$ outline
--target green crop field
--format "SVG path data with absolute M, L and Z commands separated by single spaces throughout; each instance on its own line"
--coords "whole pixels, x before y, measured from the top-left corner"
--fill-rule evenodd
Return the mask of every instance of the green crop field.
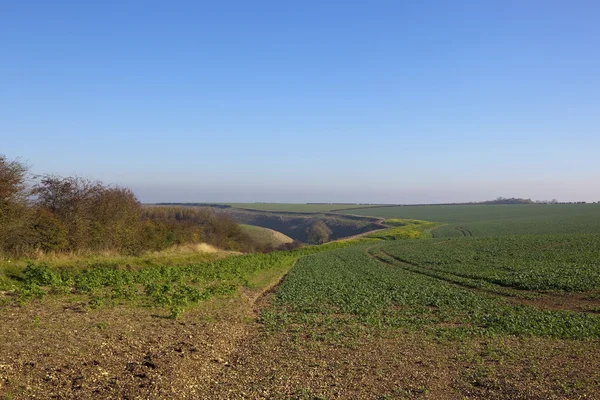
M 593 291 L 600 288 L 600 234 L 584 235 L 580 234 L 540 235 L 437 239 L 417 241 L 397 241 L 377 248 L 402 265 L 413 265 L 425 271 L 437 274 L 451 274 L 452 276 L 486 282 L 504 287 L 526 290 L 549 290 L 571 292 Z
M 373 207 L 373 205 L 347 204 L 308 204 L 278 203 L 227 203 L 227 205 L 236 208 L 256 210 L 262 211 L 283 212 L 314 213 L 330 212 L 334 211 L 343 210 L 356 209 L 364 207 Z
M 495 280 L 490 270 L 477 274 L 466 268 L 449 266 L 435 269 L 428 267 L 430 260 L 420 258 L 418 249 L 412 259 L 418 259 L 420 264 L 398 260 L 393 254 L 405 254 L 406 244 L 398 241 L 391 244 L 379 245 L 367 244 L 302 258 L 291 271 L 277 296 L 272 310 L 266 312 L 267 323 L 276 325 L 281 321 L 288 323 L 313 323 L 319 326 L 345 324 L 349 321 L 376 327 L 392 327 L 460 337 L 466 334 L 477 335 L 503 334 L 568 338 L 598 338 L 600 334 L 600 316 L 595 309 L 581 311 L 545 309 L 542 299 L 538 299 L 540 307 L 535 306 L 534 292 L 508 291 L 506 287 L 587 289 L 600 287 L 599 266 L 574 264 L 569 270 L 570 274 L 559 272 L 563 260 L 554 261 L 533 273 L 516 264 L 511 270 L 508 263 L 499 267 L 505 276 Z M 443 248 L 430 259 L 451 264 L 457 263 L 454 253 L 446 253 Z M 538 242 L 519 246 L 519 255 L 525 256 Z M 496 243 L 485 242 L 480 245 L 479 251 L 497 250 Z M 598 249 L 581 257 L 597 256 Z M 428 241 L 429 247 L 444 242 Z M 514 254 L 514 246 L 503 255 Z M 471 283 L 483 279 L 484 284 Z
M 394 376 L 394 382 L 404 382 L 400 392 L 392 386 L 377 389 L 391 398 L 421 398 L 421 393 L 431 393 L 431 398 L 593 398 L 600 388 L 599 364 L 600 348 L 600 237 L 595 206 L 503 207 L 491 206 L 453 209 L 409 208 L 410 213 L 399 213 L 397 209 L 382 208 L 380 215 L 364 210 L 365 214 L 386 217 L 389 229 L 373 233 L 355 245 L 303 257 L 292 268 L 269 306 L 262 311 L 262 321 L 270 337 L 279 338 L 296 357 L 309 364 L 320 357 L 334 357 L 336 348 L 349 348 L 333 376 L 351 376 L 353 372 L 346 364 L 355 362 L 357 354 L 376 353 L 390 366 L 383 375 Z M 440 228 L 440 222 L 471 221 L 483 237 L 432 237 Z M 452 358 L 443 374 L 453 375 L 452 382 L 438 392 L 430 381 L 418 386 L 410 383 L 421 382 L 417 372 L 424 361 L 426 373 L 436 373 L 445 356 Z M 336 392 L 312 387 L 305 393 L 326 398 Z M 431 209 L 437 212 L 438 223 L 409 219 L 426 216 Z M 259 351 L 283 362 L 277 351 L 262 346 Z M 418 341 L 417 349 L 400 343 Z M 385 352 L 403 354 L 400 358 L 388 357 Z M 401 370 L 412 379 L 405 380 L 397 374 Z M 519 218 L 525 226 L 517 230 Z M 328 373 L 321 367 L 315 374 Z M 436 348 L 435 355 L 428 353 L 430 348 Z M 526 235 L 510 234 L 515 231 Z
M 433 236 L 437 237 L 460 236 L 481 236 L 568 233 L 600 233 L 600 204 L 565 204 L 551 205 L 526 204 L 522 205 L 460 205 L 380 207 L 352 210 L 352 214 L 386 218 L 417 219 L 445 223 L 433 231 Z

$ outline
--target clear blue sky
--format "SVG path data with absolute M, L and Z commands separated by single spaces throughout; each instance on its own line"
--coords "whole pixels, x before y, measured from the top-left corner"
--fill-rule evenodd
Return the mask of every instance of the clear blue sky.
M 600 2 L 594 1 L 252 1 L 0 1 L 0 153 L 27 161 L 35 173 L 73 174 L 131 187 L 142 201 L 324 201 L 408 203 L 482 200 L 500 196 L 568 200 L 600 200 Z

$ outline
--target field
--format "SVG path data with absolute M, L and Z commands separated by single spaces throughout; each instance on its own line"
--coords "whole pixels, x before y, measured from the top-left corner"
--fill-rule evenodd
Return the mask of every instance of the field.
M 348 204 L 337 204 L 333 203 L 329 204 L 316 204 L 272 203 L 226 203 L 232 207 L 246 209 L 263 211 L 282 212 L 307 213 L 316 213 L 329 212 L 341 210 L 354 209 L 365 207 L 371 207 L 374 205 Z
M 153 398 L 430 399 L 594 399 L 600 391 L 600 227 L 596 205 L 391 207 L 356 210 L 381 218 L 388 229 L 365 233 L 360 238 L 268 254 L 236 254 L 210 253 L 169 258 L 125 259 L 68 264 L 55 261 L 3 264 L 0 281 L 0 347 L 0 394 L 7 398 Z M 454 235 L 457 226 L 472 233 Z
M 334 242 L 329 244 L 266 254 L 231 255 L 225 258 L 190 264 L 186 257 L 171 265 L 121 265 L 110 259 L 83 267 L 61 267 L 60 263 L 31 262 L 25 267 L 6 268 L 0 276 L 0 361 L 0 395 L 4 398 L 74 398 L 83 399 L 136 397 L 153 398 L 196 398 L 210 395 L 210 380 L 224 365 L 223 358 L 251 334 L 257 308 L 264 297 L 299 258 L 317 252 L 352 246 L 354 242 Z
M 396 240 L 368 240 L 350 247 L 304 257 L 293 267 L 269 306 L 262 311 L 263 336 L 254 347 L 237 356 L 244 369 L 228 371 L 221 379 L 228 390 L 241 391 L 257 396 L 261 391 L 293 398 L 370 398 L 375 393 L 381 398 L 420 398 L 443 399 L 466 398 L 499 399 L 594 398 L 600 391 L 600 242 L 600 235 L 541 235 L 407 240 L 395 227 L 385 237 L 396 231 Z M 410 231 L 415 228 L 408 223 L 403 229 Z
M 462 337 L 472 335 L 504 334 L 553 337 L 573 339 L 596 338 L 600 336 L 600 311 L 597 307 L 600 283 L 600 271 L 589 269 L 590 265 L 570 268 L 575 277 L 561 270 L 565 259 L 547 262 L 543 268 L 524 271 L 505 262 L 500 268 L 504 275 L 497 276 L 492 269 L 474 272 L 470 266 L 463 267 L 452 252 L 447 252 L 448 244 L 433 255 L 424 257 L 420 248 L 397 241 L 389 244 L 379 245 L 368 244 L 303 258 L 291 272 L 275 299 L 276 314 L 266 314 L 270 318 L 265 322 L 275 326 L 281 321 L 291 324 L 309 321 L 319 326 L 335 324 L 347 318 L 365 326 L 397 328 L 422 331 L 437 336 Z M 585 291 L 572 297 L 567 293 L 539 292 L 551 289 L 556 290 Z M 496 243 L 480 243 L 479 250 L 497 251 Z M 529 255 L 530 246 L 526 243 L 518 254 Z M 598 249 L 580 257 L 598 256 Z M 440 241 L 429 241 L 425 246 L 436 246 Z M 515 254 L 512 247 L 503 255 Z M 409 259 L 401 261 L 397 253 Z M 407 252 L 412 246 L 415 253 Z
M 415 219 L 439 222 L 445 224 L 432 232 L 435 237 L 464 236 L 485 236 L 539 234 L 566 233 L 600 233 L 600 204 L 566 204 L 548 205 L 526 204 L 524 205 L 460 205 L 380 207 L 352 210 L 351 214 L 385 218 Z

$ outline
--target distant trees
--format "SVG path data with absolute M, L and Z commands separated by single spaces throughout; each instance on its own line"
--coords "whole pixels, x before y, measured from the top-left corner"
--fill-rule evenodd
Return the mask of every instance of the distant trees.
M 287 243 L 283 243 L 276 248 L 275 250 L 286 251 L 290 251 L 299 248 L 303 246 L 302 242 L 301 242 L 297 240 L 293 240 L 292 242 Z
M 510 198 L 498 197 L 497 199 L 489 201 L 485 201 L 479 204 L 531 204 L 535 203 L 530 199 L 516 198 Z
M 535 203 L 538 204 L 559 204 L 558 200 L 557 199 L 553 199 L 551 200 L 536 200 Z
M 322 244 L 328 241 L 332 232 L 330 228 L 322 220 L 318 220 L 311 225 L 307 230 L 307 236 L 309 240 L 313 243 L 318 244 Z
M 489 201 L 485 201 L 480 203 L 474 203 L 477 204 L 559 204 L 558 200 L 554 199 L 550 200 L 538 200 L 534 201 L 530 199 L 516 198 L 510 198 L 498 197 L 497 199 Z

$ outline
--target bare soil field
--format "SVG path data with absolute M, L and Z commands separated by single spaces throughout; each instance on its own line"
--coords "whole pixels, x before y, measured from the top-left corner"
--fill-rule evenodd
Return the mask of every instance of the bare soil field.
M 587 342 L 515 337 L 476 338 L 465 341 L 439 340 L 419 333 L 351 325 L 343 332 L 332 332 L 313 326 L 289 326 L 283 330 L 269 331 L 261 322 L 260 311 L 268 306 L 275 281 L 261 290 L 246 290 L 234 299 L 216 299 L 186 313 L 181 320 L 168 319 L 151 309 L 120 307 L 88 310 L 76 302 L 59 300 L 2 308 L 0 317 L 3 322 L 0 328 L 0 394 L 6 399 L 195 399 L 199 398 L 238 399 L 296 398 L 301 399 L 414 399 L 555 399 L 596 398 L 600 390 L 600 344 Z

